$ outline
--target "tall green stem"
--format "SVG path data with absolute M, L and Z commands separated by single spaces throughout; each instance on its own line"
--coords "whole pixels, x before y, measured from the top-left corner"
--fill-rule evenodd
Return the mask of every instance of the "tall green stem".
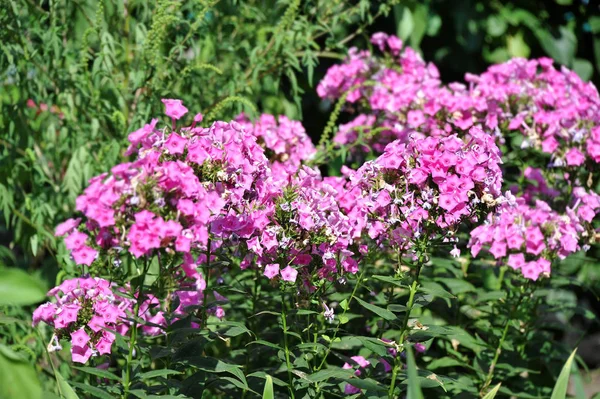
M 282 324 L 284 343 L 284 350 L 289 383 L 288 387 L 290 392 L 290 397 L 293 399 L 295 398 L 294 393 L 292 371 L 292 365 L 290 359 L 287 332 L 288 330 L 286 317 L 287 319 L 285 299 L 284 294 L 282 290 L 281 295 L 281 312 Z
M 506 321 L 504 326 L 502 335 L 498 343 L 498 345 L 495 351 L 494 357 L 491 363 L 484 383 L 480 391 L 480 396 L 484 396 L 485 392 L 491 383 L 492 381 L 495 368 L 502 350 L 503 345 L 507 336 L 511 320 L 513 319 L 525 295 L 526 287 L 520 294 L 519 298 L 517 302 L 511 311 Z
M 416 274 L 411 286 L 410 285 L 409 299 L 406 306 L 406 311 L 400 334 L 399 345 L 403 344 L 408 333 L 408 324 L 411 312 L 413 308 L 415 296 L 418 289 L 420 272 L 424 262 L 424 257 L 422 254 L 419 258 L 417 266 Z M 394 392 L 398 373 L 401 367 L 400 357 L 398 353 L 394 360 L 394 366 L 392 370 L 392 378 L 388 392 L 388 396 L 390 399 L 394 398 Z
M 345 316 L 346 313 L 350 306 L 350 304 L 356 293 L 362 281 L 365 271 L 364 273 L 364 269 L 359 276 L 356 284 L 349 298 L 346 306 L 341 316 Z M 334 341 L 337 336 L 339 329 L 340 323 L 338 323 L 333 336 L 324 356 L 316 371 L 321 370 L 331 350 L 331 345 Z
M 133 350 L 134 352 L 137 338 L 137 332 L 139 312 L 140 307 L 143 300 L 143 288 L 146 275 L 148 270 L 149 264 L 145 259 L 143 272 L 140 277 L 140 281 L 137 288 L 137 299 L 134 306 L 133 317 L 133 326 L 132 326 L 129 344 L 129 348 L 125 373 L 123 384 L 124 388 L 123 398 L 126 399 L 129 395 L 131 383 L 131 375 L 133 356 Z M 135 291 L 133 293 L 135 296 Z

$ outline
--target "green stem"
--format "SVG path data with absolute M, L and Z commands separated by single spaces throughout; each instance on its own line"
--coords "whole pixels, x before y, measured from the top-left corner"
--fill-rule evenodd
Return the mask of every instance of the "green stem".
M 356 293 L 356 292 L 360 285 L 365 272 L 363 270 L 359 276 L 356 284 L 348 300 L 347 305 L 343 312 L 342 311 L 342 316 L 344 316 L 349 308 L 350 304 Z M 334 332 L 333 338 L 332 338 L 324 356 L 316 371 L 321 370 L 328 356 L 331 351 L 331 345 L 334 341 L 337 336 L 339 329 L 340 324 L 338 323 Z
M 133 356 L 133 351 L 134 351 L 137 338 L 137 332 L 139 312 L 140 307 L 143 300 L 143 288 L 146 275 L 149 265 L 148 261 L 145 259 L 143 272 L 141 276 L 140 282 L 137 288 L 137 298 L 133 312 L 133 324 L 129 344 L 129 348 L 125 373 L 123 384 L 124 388 L 123 399 L 128 397 L 131 385 L 131 375 Z M 135 291 L 133 293 L 135 296 Z
M 508 333 L 510 322 L 513 318 L 521 303 L 525 295 L 525 290 L 521 291 L 519 298 L 517 302 L 511 311 L 509 316 L 506 321 L 504 326 L 502 335 L 500 339 L 497 347 L 495 351 L 494 357 L 491 363 L 484 383 L 480 391 L 480 396 L 484 396 L 485 392 L 492 382 L 494 371 L 500 356 L 502 350 L 502 346 L 504 343 Z
M 294 393 L 292 371 L 292 365 L 290 359 L 289 352 L 290 354 L 288 343 L 287 333 L 288 329 L 287 330 L 286 310 L 286 306 L 284 297 L 284 293 L 285 292 L 281 291 L 281 304 L 282 308 L 281 313 L 282 324 L 284 343 L 284 348 L 286 363 L 287 370 L 289 383 L 288 387 L 290 392 L 290 397 L 293 399 L 295 398 Z
M 413 308 L 415 295 L 418 290 L 420 272 L 424 262 L 424 257 L 420 255 L 418 262 L 416 275 L 410 288 L 409 299 L 406 307 L 406 311 L 401 330 L 399 344 L 403 344 L 409 331 L 408 324 L 411 312 Z M 394 360 L 394 366 L 392 370 L 392 377 L 388 393 L 388 398 L 393 399 L 394 397 L 394 392 L 398 373 L 401 367 L 401 363 L 399 354 L 398 352 Z
M 128 396 L 131 384 L 130 376 L 132 367 L 133 353 L 134 348 L 137 337 L 137 318 L 138 317 L 134 316 L 134 321 L 130 339 L 129 346 L 129 350 L 127 360 L 127 364 L 125 377 L 124 382 L 124 391 L 123 398 L 126 399 Z M 139 300 L 134 307 L 134 315 L 139 314 Z

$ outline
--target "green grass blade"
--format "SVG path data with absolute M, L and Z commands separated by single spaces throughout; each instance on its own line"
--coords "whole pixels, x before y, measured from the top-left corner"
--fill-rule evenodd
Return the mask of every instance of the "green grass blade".
M 495 397 L 498 392 L 500 387 L 501 387 L 501 383 L 499 383 L 485 395 L 482 399 L 491 399 L 495 398 Z
M 554 387 L 551 397 L 551 399 L 565 399 L 572 365 L 577 349 L 575 349 L 570 355 L 562 369 Z

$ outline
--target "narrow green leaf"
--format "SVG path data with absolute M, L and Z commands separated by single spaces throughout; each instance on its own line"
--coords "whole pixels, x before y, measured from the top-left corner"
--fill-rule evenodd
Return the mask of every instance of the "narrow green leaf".
M 262 398 L 265 399 L 274 399 L 274 393 L 272 377 L 270 375 L 266 375 L 266 379 L 263 392 Z
M 138 375 L 138 379 L 142 380 L 151 379 L 157 377 L 163 377 L 168 375 L 181 374 L 181 373 L 182 372 L 173 370 L 167 369 L 161 369 L 157 370 L 153 370 L 148 372 L 142 373 Z
M 406 287 L 406 286 L 402 284 L 401 280 L 390 276 L 379 275 L 375 275 L 371 277 L 377 280 L 389 283 L 395 285 L 399 287 Z
M 482 398 L 485 399 L 494 399 L 501 386 L 501 383 L 499 383 Z
M 418 378 L 418 374 L 415 360 L 414 355 L 410 346 L 406 346 L 407 360 L 407 368 L 408 386 L 408 390 L 407 399 L 424 399 Z
M 567 360 L 560 373 L 553 390 L 551 397 L 551 399 L 565 399 L 571 370 L 573 361 L 577 350 L 577 347 L 571 354 Z
M 348 370 L 340 368 L 332 367 L 318 371 L 315 373 L 307 376 L 306 379 L 312 382 L 318 382 L 328 380 L 332 378 L 347 379 L 352 378 L 353 374 L 352 370 Z
M 79 367 L 73 366 L 73 368 L 84 372 L 90 374 L 103 378 L 107 378 L 108 379 L 117 381 L 121 381 L 121 378 L 114 374 L 108 371 L 96 368 L 90 367 Z
M 270 347 L 278 350 L 282 350 L 284 349 L 280 346 L 276 344 L 263 340 L 257 340 L 251 342 L 246 345 L 247 346 L 254 344 Z
M 74 382 L 70 383 L 77 388 L 91 395 L 100 399 L 115 399 L 112 395 L 100 388 L 86 384 Z
M 431 281 L 427 281 L 421 283 L 419 290 L 427 294 L 433 295 L 435 297 L 445 298 L 452 299 L 456 297 L 445 289 L 439 284 Z
M 386 309 L 368 303 L 364 301 L 357 297 L 354 298 L 359 302 L 359 304 L 362 306 L 366 309 L 389 321 L 397 320 L 396 319 L 396 315 L 390 311 Z
M 73 389 L 69 384 L 59 372 L 55 370 L 55 375 L 58 384 L 59 390 L 64 399 L 79 399 L 78 395 L 76 393 Z

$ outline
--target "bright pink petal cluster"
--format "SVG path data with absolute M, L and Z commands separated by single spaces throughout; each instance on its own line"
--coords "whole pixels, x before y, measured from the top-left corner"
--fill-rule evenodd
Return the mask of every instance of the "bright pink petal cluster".
M 261 115 L 258 120 L 251 122 L 246 116 L 242 114 L 235 119 L 248 132 L 255 136 L 258 142 L 265 150 L 265 155 L 269 158 L 271 171 L 274 178 L 281 181 L 287 181 L 289 177 L 296 173 L 303 162 L 311 159 L 316 152 L 316 149 L 301 123 L 290 119 L 284 116 L 274 117 L 273 115 L 265 114 Z
M 472 256 L 477 257 L 482 249 L 486 248 L 497 261 L 507 265 L 516 270 L 520 270 L 524 277 L 535 281 L 541 276 L 549 276 L 551 272 L 551 262 L 557 258 L 561 259 L 581 249 L 581 242 L 590 239 L 593 233 L 590 223 L 600 209 L 600 196 L 594 193 L 589 193 L 578 187 L 574 191 L 575 204 L 564 214 L 560 214 L 555 211 L 544 201 L 536 200 L 533 205 L 528 205 L 523 197 L 503 204 L 495 214 L 491 214 L 485 224 L 477 227 L 472 231 L 469 244 Z
M 368 215 L 368 234 L 372 239 L 387 240 L 396 248 L 410 248 L 418 240 L 449 236 L 464 220 L 476 220 L 487 213 L 501 198 L 500 191 L 502 180 L 499 151 L 492 138 L 474 126 L 462 139 L 455 135 L 444 137 L 425 137 L 417 133 L 412 134 L 406 144 L 398 140 L 390 143 L 380 157 L 363 165 L 350 179 L 360 190 L 360 200 Z

